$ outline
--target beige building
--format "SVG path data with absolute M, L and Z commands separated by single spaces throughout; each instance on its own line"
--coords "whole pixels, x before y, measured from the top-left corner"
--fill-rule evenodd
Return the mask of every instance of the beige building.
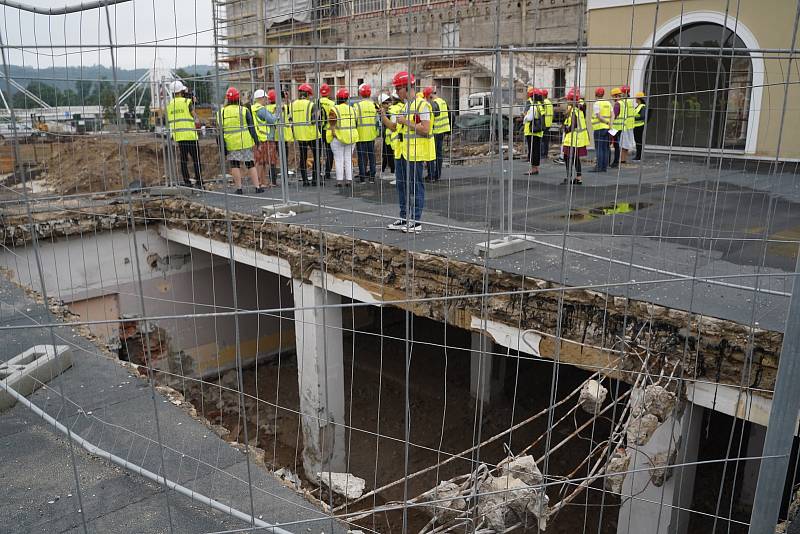
M 713 151 L 742 157 L 789 160 L 800 159 L 800 110 L 797 66 L 789 68 L 796 3 L 783 0 L 732 2 L 718 0 L 587 0 L 587 44 L 590 51 L 586 58 L 586 92 L 592 96 L 596 87 L 610 88 L 628 83 L 634 91 L 645 90 L 649 95 L 650 120 L 646 135 L 646 145 L 668 147 L 683 151 L 707 152 L 710 145 Z

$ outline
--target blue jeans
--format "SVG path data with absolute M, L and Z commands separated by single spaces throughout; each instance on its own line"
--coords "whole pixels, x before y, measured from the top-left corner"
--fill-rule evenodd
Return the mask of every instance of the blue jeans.
M 601 129 L 597 130 L 594 130 L 594 142 L 596 154 L 596 163 L 595 168 L 599 171 L 606 171 L 608 167 L 610 156 L 610 150 L 608 129 Z
M 374 141 L 357 142 L 358 164 L 359 176 L 362 180 L 367 177 L 374 178 L 376 174 L 375 154 Z
M 400 158 L 395 161 L 395 172 L 400 211 L 400 219 L 407 219 L 407 211 L 413 211 L 413 221 L 420 221 L 424 205 L 425 195 L 425 189 L 423 176 L 424 170 L 424 162 L 420 161 L 408 161 L 404 158 Z M 410 210 L 407 210 L 408 203 L 411 202 Z
M 435 160 L 427 162 L 427 173 L 429 178 L 435 181 L 440 179 L 443 160 L 443 143 L 445 134 L 434 134 L 435 152 Z

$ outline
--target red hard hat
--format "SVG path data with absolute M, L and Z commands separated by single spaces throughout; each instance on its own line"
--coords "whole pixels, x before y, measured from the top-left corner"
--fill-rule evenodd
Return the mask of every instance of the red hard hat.
M 330 94 L 331 90 L 329 85 L 327 83 L 323 83 L 320 87 L 319 92 L 321 96 L 326 96 L 326 97 Z M 310 85 L 309 88 L 309 92 L 311 92 L 310 89 Z
M 430 97 L 435 91 L 434 87 L 432 86 L 428 86 L 423 89 L 423 96 L 426 98 Z
M 307 83 L 303 83 L 298 87 L 298 91 L 301 92 L 305 93 L 310 94 L 313 92 L 311 85 Z
M 227 101 L 238 101 L 240 97 L 239 91 L 234 87 L 229 87 L 226 92 L 225 97 Z
M 392 81 L 394 87 L 396 88 L 407 87 L 415 82 L 414 76 L 405 71 L 399 71 L 394 77 Z
M 276 101 L 276 93 L 274 89 L 270 89 L 267 94 L 268 99 L 270 102 L 271 103 L 275 103 Z
M 631 94 L 630 93 L 630 86 L 628 85 L 622 85 L 620 88 L 623 93 L 627 95 Z
M 540 91 L 543 97 L 546 98 L 548 97 L 549 93 L 547 89 L 541 89 Z
M 347 88 L 340 88 L 336 93 L 336 98 L 339 99 L 348 99 L 350 95 L 349 96 L 349 92 Z
M 359 95 L 365 98 L 367 98 L 371 96 L 371 87 L 370 85 L 366 83 L 362 83 L 358 88 Z
M 568 92 L 566 96 L 567 100 L 574 101 L 576 101 L 580 99 L 580 92 L 575 88 L 571 88 Z
M 605 89 L 601 87 L 598 87 L 595 91 L 595 95 L 596 97 L 600 97 L 604 96 L 605 92 Z

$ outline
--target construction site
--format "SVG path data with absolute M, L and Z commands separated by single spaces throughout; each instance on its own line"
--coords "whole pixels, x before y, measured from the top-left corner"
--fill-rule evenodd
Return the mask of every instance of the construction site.
M 0 523 L 4 532 L 375 533 L 800 534 L 800 284 L 800 72 L 797 55 L 800 2 L 697 0 L 428 1 L 210 0 L 0 1 L 0 240 Z M 361 138 L 331 167 L 348 114 L 366 103 L 374 107 L 374 140 Z M 624 112 L 627 94 L 641 124 L 607 124 L 613 144 L 598 125 L 607 101 L 614 120 Z M 241 105 L 240 129 L 254 147 L 232 143 L 226 109 Z M 418 160 L 413 150 L 419 138 L 430 138 L 431 158 Z M 177 121 L 190 121 L 192 159 Z M 272 152 L 263 168 L 258 155 L 264 145 Z M 547 102 L 551 123 L 538 119 Z

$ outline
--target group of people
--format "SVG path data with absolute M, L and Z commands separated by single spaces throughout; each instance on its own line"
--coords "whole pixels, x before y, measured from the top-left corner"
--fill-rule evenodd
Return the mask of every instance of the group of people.
M 359 181 L 374 183 L 377 174 L 375 142 L 382 137 L 382 170 L 390 169 L 398 192 L 399 218 L 387 226 L 391 230 L 417 233 L 422 229 L 421 221 L 425 200 L 425 181 L 437 182 L 442 174 L 444 138 L 451 131 L 449 110 L 446 102 L 432 85 L 417 92 L 414 75 L 402 70 L 392 78 L 393 93 L 380 95 L 377 103 L 371 99 L 372 89 L 367 83 L 358 87 L 359 100 L 352 102 L 347 88 L 340 88 L 335 95 L 335 101 L 330 99 L 331 89 L 326 83 L 319 86 L 319 98 L 313 99 L 313 87 L 305 82 L 298 87 L 298 98 L 290 102 L 286 92 L 282 93 L 282 109 L 278 109 L 275 90 L 255 90 L 251 106 L 241 104 L 239 91 L 234 87 L 227 88 L 224 106 L 218 111 L 216 119 L 224 145 L 225 157 L 230 166 L 237 194 L 242 194 L 245 172 L 257 193 L 277 184 L 280 143 L 296 143 L 299 155 L 298 168 L 303 186 L 318 185 L 318 172 L 327 180 L 335 167 L 336 187 L 350 187 L 353 181 L 353 153 L 357 153 Z M 191 102 L 182 83 L 176 80 L 171 86 L 173 97 L 166 108 L 171 136 L 180 149 L 181 169 L 185 185 L 192 185 L 188 169 L 188 158 L 193 157 L 197 186 L 202 187 L 195 126 Z M 324 166 L 318 171 L 318 159 L 322 159 L 324 153 Z M 311 172 L 307 169 L 310 154 Z
M 628 162 L 629 152 L 636 150 L 633 160 L 640 160 L 643 152 L 642 139 L 647 118 L 646 107 L 646 95 L 640 91 L 631 99 L 629 86 L 625 85 L 611 89 L 612 101 L 605 99 L 605 88 L 596 88 L 591 118 L 594 145 L 596 154 L 596 165 L 588 172 L 607 172 L 607 168 L 615 168 Z M 567 176 L 562 183 L 583 184 L 581 158 L 587 155 L 590 142 L 585 102 L 576 88 L 571 88 L 566 95 L 567 108 L 562 123 L 562 154 Z M 524 133 L 528 147 L 529 175 L 538 175 L 541 157 L 547 155 L 549 148 L 544 148 L 542 142 L 553 121 L 553 106 L 547 97 L 547 91 L 532 87 L 528 88 L 528 106 L 524 118 Z M 614 159 L 610 157 L 611 147 L 614 147 Z

